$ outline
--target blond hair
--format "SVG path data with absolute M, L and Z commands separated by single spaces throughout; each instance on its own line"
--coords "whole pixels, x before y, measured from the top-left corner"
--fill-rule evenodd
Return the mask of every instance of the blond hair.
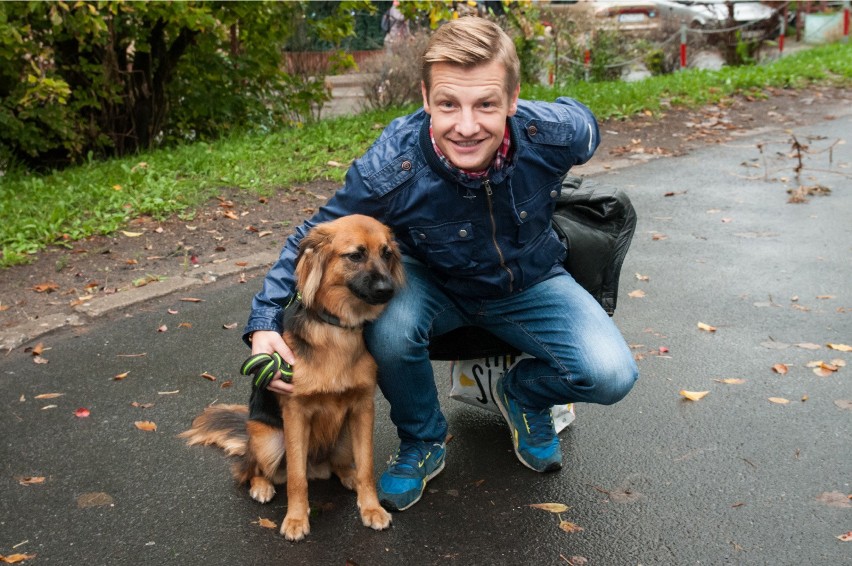
M 506 70 L 506 91 L 511 95 L 520 83 L 520 64 L 513 41 L 498 25 L 491 21 L 480 17 L 469 16 L 447 22 L 437 29 L 430 39 L 422 60 L 421 77 L 428 93 L 431 87 L 431 74 L 432 66 L 437 63 L 445 63 L 470 68 L 496 61 L 502 62 Z

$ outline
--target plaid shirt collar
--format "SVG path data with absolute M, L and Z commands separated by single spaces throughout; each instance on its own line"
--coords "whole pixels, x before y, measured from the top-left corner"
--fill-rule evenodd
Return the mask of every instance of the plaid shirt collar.
M 447 158 L 436 144 L 431 123 L 430 121 L 429 133 L 433 148 L 440 161 L 451 171 L 459 174 L 463 177 L 469 180 L 474 180 L 481 179 L 487 176 L 492 172 L 500 171 L 508 162 L 509 154 L 511 147 L 510 131 L 507 123 L 504 132 L 503 140 L 496 153 L 490 166 L 484 170 L 480 171 L 467 171 L 454 166 Z

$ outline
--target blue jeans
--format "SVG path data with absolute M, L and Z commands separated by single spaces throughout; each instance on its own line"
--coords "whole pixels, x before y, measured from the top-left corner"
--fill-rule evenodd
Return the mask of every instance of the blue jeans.
M 638 369 L 628 347 L 615 324 L 595 300 L 566 272 L 504 298 L 480 299 L 448 295 L 424 265 L 406 260 L 405 265 L 407 280 L 405 288 L 394 297 L 381 317 L 366 328 L 367 347 L 377 361 L 379 387 L 391 406 L 390 416 L 402 441 L 443 441 L 447 433 L 447 423 L 441 411 L 435 379 L 427 348 L 430 338 L 467 325 L 480 326 L 534 358 L 523 359 L 513 366 L 504 378 L 505 390 L 525 408 L 539 410 L 558 404 L 578 402 L 609 404 L 617 402 L 629 392 L 638 376 Z

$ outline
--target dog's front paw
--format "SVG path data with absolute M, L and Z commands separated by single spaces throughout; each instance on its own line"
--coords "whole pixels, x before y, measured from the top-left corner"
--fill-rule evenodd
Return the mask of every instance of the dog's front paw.
M 249 492 L 251 497 L 255 500 L 261 503 L 266 503 L 270 501 L 276 492 L 273 484 L 266 478 L 262 476 L 256 476 L 250 479 L 250 487 Z
M 310 531 L 309 521 L 307 517 L 294 517 L 286 516 L 279 532 L 289 541 L 299 541 L 305 538 L 305 537 Z
M 381 507 L 372 508 L 362 509 L 361 514 L 362 521 L 364 526 L 372 528 L 376 530 L 383 530 L 389 527 L 392 519 L 391 514 Z

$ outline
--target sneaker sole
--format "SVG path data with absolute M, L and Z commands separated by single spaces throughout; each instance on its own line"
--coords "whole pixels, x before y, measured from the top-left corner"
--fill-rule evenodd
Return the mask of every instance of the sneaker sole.
M 510 434 L 510 440 L 515 454 L 517 458 L 523 465 L 536 472 L 541 473 L 555 472 L 561 470 L 562 464 L 558 462 L 553 462 L 547 465 L 544 469 L 540 470 L 529 464 L 520 454 L 515 441 L 515 432 L 509 418 L 507 409 L 503 405 L 502 399 L 497 390 L 497 379 L 491 383 L 491 389 L 492 397 L 495 403 L 509 428 Z
M 408 509 L 418 502 L 422 497 L 422 496 L 425 491 L 426 484 L 439 474 L 444 469 L 446 460 L 444 460 L 432 473 L 424 478 L 423 483 L 423 488 L 417 498 L 407 505 L 403 507 L 399 507 L 394 503 L 386 499 L 380 500 L 380 504 L 386 509 L 390 511 L 404 511 Z

